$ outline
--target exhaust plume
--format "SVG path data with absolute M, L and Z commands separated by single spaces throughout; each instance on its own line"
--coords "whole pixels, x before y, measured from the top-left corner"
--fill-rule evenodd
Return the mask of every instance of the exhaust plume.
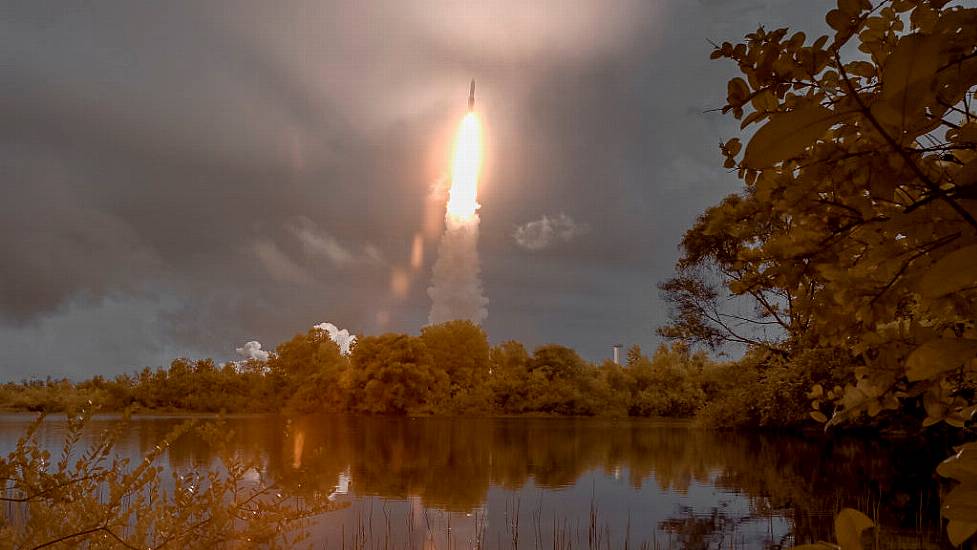
M 347 329 L 339 329 L 331 323 L 326 322 L 315 325 L 313 328 L 327 333 L 328 337 L 339 347 L 341 355 L 349 355 L 356 342 L 357 337 L 349 333 Z
M 488 299 L 484 295 L 480 273 L 480 265 L 477 249 L 479 219 L 478 215 L 477 190 L 479 172 L 481 165 L 481 130 L 479 121 L 474 112 L 469 112 L 462 121 L 456 139 L 453 153 L 451 183 L 445 217 L 445 228 L 438 250 L 438 257 L 433 268 L 432 286 L 427 291 L 432 300 L 429 322 L 433 324 L 460 319 L 467 319 L 480 324 L 487 316 Z
M 266 362 L 270 358 L 270 354 L 267 350 L 263 350 L 261 342 L 255 341 L 250 341 L 245 343 L 242 347 L 236 348 L 236 352 L 247 360 L 255 360 L 261 362 Z

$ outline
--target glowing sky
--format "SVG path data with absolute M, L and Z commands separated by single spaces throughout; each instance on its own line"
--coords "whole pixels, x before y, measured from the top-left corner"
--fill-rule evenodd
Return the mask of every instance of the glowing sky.
M 0 6 L 0 258 L 0 378 L 123 372 L 186 355 L 230 359 L 244 342 L 259 340 L 268 348 L 326 318 L 357 333 L 418 332 L 431 305 L 426 293 L 441 216 L 430 190 L 448 174 L 452 137 L 466 109 L 469 80 L 475 77 L 486 148 L 479 191 L 482 275 L 490 302 L 486 328 L 494 343 L 515 337 L 531 346 L 552 342 L 574 346 L 590 359 L 607 357 L 612 343 L 656 345 L 654 329 L 666 316 L 654 285 L 671 273 L 679 238 L 702 209 L 738 187 L 736 179 L 723 171 L 716 143 L 735 134 L 735 124 L 705 110 L 721 105 L 733 67 L 708 60 L 709 41 L 735 40 L 761 23 L 823 33 L 827 3 L 802 1 L 699 0 L 551 0 L 531 2 L 184 1 L 75 3 L 12 0 Z

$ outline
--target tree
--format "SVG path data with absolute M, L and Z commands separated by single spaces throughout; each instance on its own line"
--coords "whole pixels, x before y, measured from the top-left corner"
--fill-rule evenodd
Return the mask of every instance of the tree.
M 642 352 L 640 345 L 634 344 L 627 349 L 625 365 L 630 368 L 635 366 L 644 359 L 646 359 Z
M 470 320 L 457 320 L 424 327 L 421 332 L 420 338 L 430 353 L 435 367 L 445 372 L 450 380 L 450 408 L 458 412 L 483 410 L 488 407 L 490 398 L 487 383 L 490 364 L 488 339 L 484 331 Z
M 785 231 L 784 223 L 762 204 L 755 204 L 738 195 L 730 195 L 719 205 L 708 209 L 685 235 L 681 243 L 683 254 L 677 265 L 678 275 L 658 285 L 663 297 L 672 307 L 672 322 L 657 331 L 664 337 L 704 345 L 716 351 L 730 344 L 760 347 L 784 356 L 806 334 L 809 326 L 809 314 L 795 289 L 779 284 L 764 272 L 764 260 L 747 261 L 755 245 Z M 796 287 L 813 294 L 820 288 L 810 273 L 803 273 Z
M 675 342 L 671 347 L 660 345 L 651 359 L 640 354 L 628 372 L 633 380 L 633 398 L 630 407 L 630 414 L 638 416 L 660 416 L 691 417 L 702 406 L 705 396 L 701 387 L 701 374 L 708 361 L 703 353 L 692 353 L 689 347 L 681 342 Z
M 927 415 L 924 425 L 942 422 L 969 430 L 977 407 L 973 399 L 977 365 L 977 155 L 977 116 L 972 105 L 977 84 L 977 8 L 948 5 L 945 0 L 891 0 L 873 4 L 867 0 L 842 0 L 825 16 L 833 34 L 808 42 L 804 33 L 759 29 L 740 44 L 723 43 L 712 54 L 736 62 L 743 76 L 730 80 L 725 112 L 742 121 L 741 128 L 759 126 L 744 146 L 738 137 L 721 144 L 726 167 L 735 170 L 747 187 L 705 213 L 685 236 L 679 276 L 661 287 L 675 307 L 675 321 L 665 334 L 714 345 L 732 341 L 773 350 L 789 358 L 807 349 L 830 348 L 850 354 L 856 378 L 844 387 L 812 389 L 813 417 L 835 424 L 861 414 L 901 409 L 907 400 L 921 400 Z M 960 503 L 977 500 L 977 447 L 968 446 L 941 473 L 964 482 L 943 501 L 952 542 L 959 544 L 977 531 L 977 512 Z M 751 315 L 721 313 L 720 291 L 748 301 L 753 307 Z M 745 326 L 778 328 L 774 335 L 744 331 Z
M 527 395 L 529 371 L 528 372 L 529 355 L 524 346 L 517 341 L 511 340 L 502 343 L 490 350 L 490 362 L 491 368 L 490 383 L 493 395 L 493 402 L 499 410 L 509 413 L 523 412 L 528 406 Z
M 349 367 L 348 359 L 342 356 L 338 347 L 325 332 L 317 329 L 312 329 L 304 334 L 298 334 L 288 341 L 278 346 L 275 354 L 267 361 L 270 373 L 278 382 L 275 394 L 286 397 L 285 408 L 291 412 L 306 413 L 324 410 L 333 410 L 343 408 L 345 401 L 344 391 L 340 384 L 343 374 Z
M 431 411 L 442 405 L 447 393 L 449 379 L 446 373 L 433 365 L 431 355 L 422 339 L 406 335 L 392 333 L 379 336 L 369 336 L 361 339 L 352 353 L 352 368 L 347 372 L 345 385 L 348 389 L 352 410 L 380 414 L 408 414 Z
M 574 415 L 596 413 L 584 406 L 585 395 L 584 391 L 587 365 L 574 350 L 560 345 L 551 344 L 537 348 L 528 364 L 528 396 L 531 409 L 539 411 Z

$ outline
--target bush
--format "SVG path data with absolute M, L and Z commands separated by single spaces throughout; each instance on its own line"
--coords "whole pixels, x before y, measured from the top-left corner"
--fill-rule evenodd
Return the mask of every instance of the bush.
M 726 428 L 758 427 L 775 428 L 797 427 L 811 422 L 808 393 L 815 384 L 831 387 L 850 378 L 852 369 L 852 361 L 849 355 L 841 350 L 827 349 L 813 349 L 800 352 L 790 360 L 777 355 L 756 350 L 748 352 L 742 359 L 704 371 L 703 387 L 707 402 L 697 416 L 697 421 L 705 427 Z
M 227 449 L 230 435 L 217 424 L 196 429 L 217 447 L 221 462 L 219 471 L 172 472 L 171 488 L 163 491 L 162 468 L 156 464 L 171 442 L 192 428 L 188 422 L 174 431 L 139 462 L 112 456 L 115 441 L 126 428 L 125 423 L 98 435 L 86 452 L 76 448 L 90 417 L 90 412 L 69 417 L 63 452 L 57 462 L 52 462 L 50 454 L 37 440 L 43 416 L 33 423 L 20 438 L 14 451 L 0 459 L 0 502 L 5 503 L 0 512 L 0 548 L 48 547 L 126 548 L 157 548 L 165 545 L 180 548 L 213 548 L 225 545 L 240 546 L 290 547 L 303 538 L 301 520 L 336 507 L 327 500 L 306 501 L 264 482 L 247 482 L 248 473 L 260 465 L 245 461 Z

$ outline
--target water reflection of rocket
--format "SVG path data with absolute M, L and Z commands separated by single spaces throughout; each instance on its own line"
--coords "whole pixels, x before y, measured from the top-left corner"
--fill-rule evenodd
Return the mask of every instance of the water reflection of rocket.
M 469 112 L 473 111 L 474 106 L 475 88 L 475 81 L 476 80 L 472 79 L 470 87 L 470 94 L 468 102 L 468 108 Z

